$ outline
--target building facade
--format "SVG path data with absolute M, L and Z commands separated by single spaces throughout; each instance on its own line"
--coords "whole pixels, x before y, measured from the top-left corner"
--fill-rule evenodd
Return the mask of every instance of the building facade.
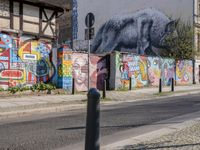
M 6 88 L 12 86 L 20 85 L 22 86 L 27 85 L 31 85 L 40 82 L 47 82 L 52 81 L 56 74 L 56 56 L 57 50 L 56 46 L 58 35 L 58 31 L 56 19 L 63 12 L 62 8 L 35 0 L 26 1 L 24 0 L 0 0 L 0 88 Z

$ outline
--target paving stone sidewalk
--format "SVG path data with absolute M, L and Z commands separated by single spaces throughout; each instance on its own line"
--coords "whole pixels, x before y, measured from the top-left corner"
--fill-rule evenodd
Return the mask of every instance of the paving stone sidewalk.
M 175 132 L 168 134 L 152 140 L 142 142 L 132 145 L 131 144 L 123 147 L 124 148 L 120 148 L 120 150 L 152 150 L 150 149 L 157 150 L 200 150 L 200 121 L 197 122 L 193 123 L 192 123 L 183 129 L 181 129 Z

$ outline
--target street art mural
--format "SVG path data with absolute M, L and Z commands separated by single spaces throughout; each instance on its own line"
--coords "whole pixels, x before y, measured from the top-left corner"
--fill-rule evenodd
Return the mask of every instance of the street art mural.
M 107 53 L 114 51 L 112 50 L 122 51 L 125 49 L 129 49 L 129 52 L 135 52 L 138 54 L 156 55 L 158 53 L 154 50 L 158 50 L 160 48 L 170 48 L 170 45 L 167 44 L 166 40 L 169 36 L 175 39 L 177 36 L 176 28 L 177 22 L 176 20 L 171 20 L 164 14 L 162 12 L 152 8 L 148 8 L 146 9 L 140 10 L 132 14 L 121 16 L 117 16 L 111 19 L 104 23 L 97 33 L 93 41 L 91 52 L 98 54 Z
M 75 82 L 75 90 L 78 91 L 87 91 L 88 89 L 88 55 L 84 53 L 73 53 L 72 61 L 73 63 L 73 75 Z M 104 89 L 103 88 L 103 82 L 108 76 L 108 72 L 106 59 L 98 56 L 91 56 L 90 59 L 90 87 L 97 88 L 100 90 Z
M 193 64 L 191 60 L 179 60 L 178 62 L 177 60 L 176 67 L 176 81 L 177 85 L 192 84 L 193 82 Z
M 96 89 L 103 90 L 104 80 L 107 80 L 108 76 L 108 69 L 109 69 L 107 65 L 107 60 L 104 56 L 104 58 L 97 56 L 92 55 L 90 61 L 91 61 L 91 65 L 90 69 L 91 73 L 90 77 L 91 79 L 91 87 L 98 88 Z
M 155 52 L 163 55 L 164 56 L 163 52 L 172 50 L 171 47 L 174 44 L 167 44 L 166 40 L 168 36 L 177 37 L 177 30 L 178 32 L 177 24 L 182 23 L 186 25 L 193 25 L 194 18 L 193 15 L 194 5 L 191 1 L 185 0 L 149 0 L 148 2 L 145 0 L 109 0 L 109 2 L 106 0 L 97 1 L 99 0 L 84 0 L 80 1 L 76 0 L 73 0 L 73 7 L 74 19 L 73 23 L 77 29 L 76 36 L 73 42 L 76 41 L 75 50 L 80 51 L 87 50 L 87 48 L 82 44 L 85 39 L 87 26 L 85 25 L 85 21 L 86 15 L 90 12 L 94 14 L 95 18 L 95 22 L 93 26 L 95 39 L 94 37 L 92 44 L 92 52 L 98 54 L 107 53 L 112 51 L 131 52 L 138 53 L 142 54 L 142 53 L 150 55 Z M 169 49 L 165 49 L 165 47 L 170 47 Z M 174 7 L 179 6 L 181 7 Z
M 200 82 L 200 63 L 195 63 L 195 80 L 196 84 L 199 84 Z
M 131 83 L 132 87 L 137 88 L 143 87 L 147 85 L 148 84 L 147 71 L 147 66 L 146 57 L 141 56 L 137 56 L 132 54 L 133 55 L 123 55 L 123 59 L 122 73 L 123 71 L 123 69 L 126 68 L 128 72 L 126 73 L 128 73 L 126 77 L 127 78 L 124 78 L 122 75 L 122 79 L 128 79 L 128 81 L 131 76 Z M 123 67 L 123 66 L 127 66 L 125 67 Z
M 164 58 L 166 59 L 162 59 L 161 72 L 162 81 L 162 85 L 167 86 L 171 85 L 172 79 L 173 78 L 175 77 L 175 72 L 174 74 L 175 70 L 175 61 L 174 59 L 170 59 Z
M 161 77 L 161 66 L 160 68 L 161 64 L 161 59 L 157 57 L 148 57 L 147 59 L 148 69 L 148 73 L 149 85 L 152 86 L 158 86 L 159 84 L 159 80 Z
M 117 51 L 114 55 L 115 59 L 114 58 L 115 62 L 115 64 L 114 62 L 115 67 L 111 66 L 111 72 L 117 71 L 116 72 L 115 76 L 114 78 L 116 79 L 115 88 L 118 89 L 128 88 L 130 83 L 129 76 L 128 72 L 129 72 L 128 64 L 127 63 L 123 63 L 123 55 L 118 52 Z
M 78 91 L 87 91 L 88 83 L 88 63 L 87 54 L 79 53 L 73 53 L 72 61 L 73 65 L 73 69 L 72 71 L 75 83 L 75 90 Z
M 192 62 L 187 60 L 182 61 L 178 61 L 178 63 L 176 64 L 174 59 L 165 58 L 153 57 L 147 56 L 149 57 L 140 56 L 132 54 L 121 54 L 117 52 L 116 54 L 115 52 L 115 60 L 116 62 L 115 67 L 111 65 L 111 71 L 114 71 L 116 67 L 115 80 L 115 88 L 113 89 L 125 89 L 129 88 L 130 82 L 130 78 L 132 79 L 131 82 L 132 88 L 140 88 L 146 86 L 159 86 L 159 80 L 161 77 L 162 81 L 162 85 L 165 86 L 170 86 L 171 84 L 172 78 L 176 79 L 176 80 L 179 85 L 190 84 L 192 83 Z M 175 70 L 176 66 L 174 65 L 178 65 L 177 66 L 176 73 Z M 177 78 L 174 77 L 177 76 Z
M 72 87 L 72 53 L 68 46 L 65 45 L 63 46 L 62 47 L 58 49 L 57 54 L 57 63 L 58 73 L 57 77 L 58 75 L 57 84 L 60 89 L 61 88 L 71 91 Z
M 132 54 L 121 54 L 121 57 L 117 52 L 116 59 L 116 64 L 118 71 L 117 69 L 117 74 L 120 74 L 120 77 L 121 78 L 117 78 L 117 86 L 119 89 L 122 88 L 128 88 L 130 83 L 130 78 L 132 79 L 131 82 L 132 87 L 135 88 L 140 88 L 148 85 L 147 70 L 147 64 L 146 57 L 134 55 Z M 115 75 L 118 76 L 119 76 L 119 75 Z
M 26 42 L 21 46 L 18 49 L 17 45 L 20 45 L 9 35 L 0 33 L 0 38 L 0 86 L 4 88 L 10 87 L 11 86 L 22 85 L 33 84 L 39 82 L 49 82 L 51 79 L 55 74 L 55 68 L 51 60 L 51 47 L 50 45 L 40 41 L 30 41 Z

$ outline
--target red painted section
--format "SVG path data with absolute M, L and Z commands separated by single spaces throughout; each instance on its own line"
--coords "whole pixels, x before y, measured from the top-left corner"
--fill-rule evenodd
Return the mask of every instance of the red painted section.
M 0 77 L 5 79 L 9 79 L 7 78 L 12 79 L 19 79 L 23 78 L 23 72 L 18 70 L 4 70 L 0 73 Z

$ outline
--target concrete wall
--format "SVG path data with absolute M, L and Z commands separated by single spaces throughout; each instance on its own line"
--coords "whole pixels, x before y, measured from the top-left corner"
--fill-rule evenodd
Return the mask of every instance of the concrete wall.
M 73 53 L 72 59 L 73 67 L 72 69 L 73 75 L 75 82 L 75 90 L 78 91 L 87 91 L 88 89 L 88 57 L 86 53 Z M 90 58 L 90 87 L 96 88 L 100 90 L 104 89 L 103 88 L 103 81 L 108 78 L 108 72 L 106 59 L 98 56 L 92 55 Z
M 171 80 L 173 77 L 176 81 L 177 85 L 188 85 L 193 83 L 193 73 L 192 69 L 193 69 L 192 61 L 190 60 L 181 60 L 176 63 L 174 59 L 164 58 L 162 59 L 158 57 L 148 57 L 140 56 L 132 54 L 125 54 L 116 53 L 115 56 L 113 54 L 113 58 L 115 58 L 115 63 L 110 63 L 113 65 L 109 68 L 111 68 L 111 72 L 115 72 L 115 84 L 110 81 L 110 85 L 111 83 L 113 89 L 129 89 L 130 79 L 131 77 L 131 82 L 132 88 L 139 88 L 147 86 L 159 86 L 159 80 L 161 77 L 162 81 L 162 85 L 167 86 L 171 85 Z
M 179 60 L 176 64 L 176 79 L 177 85 L 179 85 L 192 84 L 193 82 L 193 65 L 192 61 L 188 60 Z
M 6 88 L 19 85 L 23 86 L 27 85 L 31 85 L 40 82 L 47 82 L 51 81 L 54 76 L 55 76 L 56 70 L 55 64 L 53 64 L 52 55 L 52 45 L 43 41 L 33 40 L 31 38 L 25 37 L 19 37 L 19 38 L 11 35 L 0 33 L 0 87 L 5 88 Z

